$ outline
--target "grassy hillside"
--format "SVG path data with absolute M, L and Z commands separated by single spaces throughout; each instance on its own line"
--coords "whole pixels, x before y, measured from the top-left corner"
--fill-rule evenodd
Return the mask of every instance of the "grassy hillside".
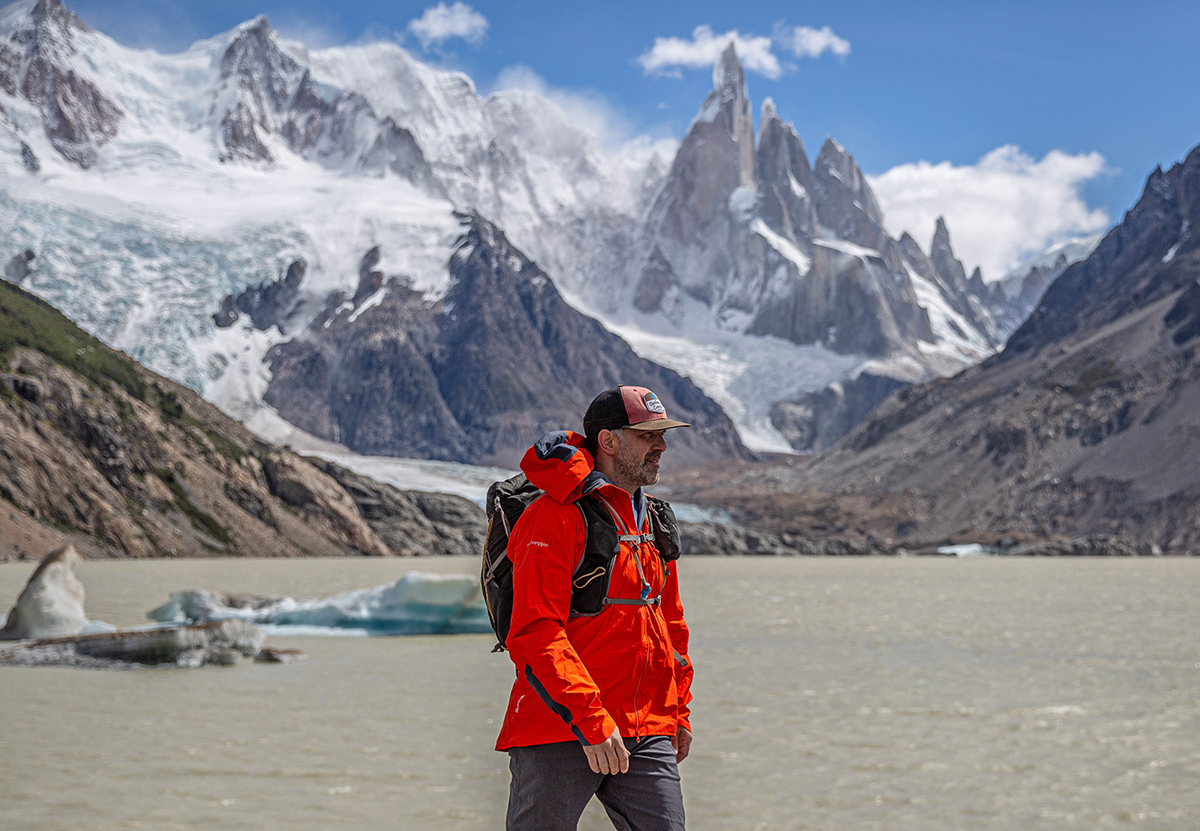
M 5 280 L 0 280 L 0 366 L 7 366 L 16 347 L 26 347 L 51 357 L 58 363 L 101 387 L 113 382 L 139 401 L 145 399 L 146 385 L 138 373 L 134 362 L 126 356 L 108 347 L 82 330 L 52 306 Z

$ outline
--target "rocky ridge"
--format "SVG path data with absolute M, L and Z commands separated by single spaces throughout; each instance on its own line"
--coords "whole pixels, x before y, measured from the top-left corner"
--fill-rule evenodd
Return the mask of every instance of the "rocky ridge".
M 44 303 L 5 282 L 0 282 L 0 507 L 0 537 L 6 541 L 0 559 L 34 556 L 68 542 L 88 557 L 367 555 L 474 553 L 486 529 L 482 511 L 467 500 L 447 495 L 414 495 L 381 488 L 372 493 L 372 514 L 383 518 L 377 531 L 338 477 L 355 484 L 353 475 L 325 463 L 321 469 L 286 449 L 263 442 L 193 392 L 147 370 L 89 337 Z
M 272 376 L 265 398 L 283 416 L 311 434 L 340 442 L 356 452 L 474 462 L 514 468 L 533 439 L 553 429 L 581 429 L 579 419 L 596 391 L 623 379 L 653 388 L 673 416 L 694 424 L 673 442 L 672 454 L 684 462 L 748 456 L 730 420 L 691 381 L 637 356 L 625 342 L 567 304 L 546 274 L 512 245 L 500 230 L 476 214 L 465 218 L 464 232 L 448 264 L 452 284 L 445 296 L 435 301 L 374 269 L 378 251 L 365 253 L 357 292 L 330 296 L 307 330 L 275 348 L 270 357 Z M 261 328 L 287 324 L 271 316 L 253 320 Z M 244 306 L 244 295 L 223 302 L 222 311 Z M 290 308 L 280 307 L 279 318 L 287 318 Z M 257 288 L 256 296 L 273 290 Z

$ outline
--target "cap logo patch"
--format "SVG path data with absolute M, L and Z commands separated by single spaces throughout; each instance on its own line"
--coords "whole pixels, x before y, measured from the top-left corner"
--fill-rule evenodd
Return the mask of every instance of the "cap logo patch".
M 665 408 L 653 392 L 647 392 L 643 398 L 646 408 L 649 412 L 664 415 L 666 414 Z

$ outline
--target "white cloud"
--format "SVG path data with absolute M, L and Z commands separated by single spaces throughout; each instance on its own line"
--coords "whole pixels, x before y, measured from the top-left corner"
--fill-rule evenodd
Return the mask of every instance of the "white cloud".
M 774 52 L 777 46 L 800 58 L 818 58 L 827 51 L 842 58 L 850 53 L 850 42 L 836 35 L 828 26 L 818 30 L 804 26 L 788 27 L 779 23 L 773 37 L 742 34 L 735 30 L 716 35 L 709 25 L 700 25 L 693 30 L 691 38 L 656 37 L 654 45 L 637 59 L 645 73 L 679 76 L 681 69 L 703 69 L 712 67 L 726 47 L 732 43 L 745 70 L 759 73 L 772 80 L 779 78 L 786 69 Z
M 485 36 L 489 25 L 485 17 L 463 2 L 454 2 L 451 6 L 443 2 L 435 6 L 427 8 L 421 17 L 410 22 L 408 28 L 421 42 L 425 48 L 452 38 L 460 38 L 474 44 L 481 42 Z
M 498 77 L 493 90 L 519 89 L 534 93 L 553 102 L 561 108 L 573 124 L 595 135 L 602 145 L 610 148 L 624 143 L 632 130 L 627 119 L 598 94 L 553 88 L 531 68 L 521 65 L 505 67 Z
M 827 51 L 839 57 L 846 57 L 851 51 L 850 42 L 836 35 L 828 25 L 818 30 L 804 26 L 789 28 L 782 25 L 776 29 L 775 38 L 782 46 L 790 51 L 798 58 L 818 58 Z
M 945 217 L 955 252 L 969 272 L 978 264 L 988 281 L 998 279 L 1026 259 L 1067 238 L 1098 233 L 1108 227 L 1110 219 L 1104 210 L 1088 207 L 1081 193 L 1082 186 L 1107 170 L 1104 158 L 1096 152 L 1072 155 L 1054 149 L 1038 161 L 1009 144 L 991 151 L 973 165 L 956 166 L 948 162 L 903 164 L 869 180 L 884 212 L 886 228 L 895 237 L 907 230 L 927 251 L 938 215 Z
M 561 109 L 572 126 L 583 130 L 594 136 L 603 150 L 626 164 L 631 170 L 641 172 L 657 157 L 657 163 L 665 167 L 670 164 L 678 147 L 678 139 L 667 135 L 636 134 L 633 124 L 628 117 L 599 94 L 590 92 L 555 88 L 528 66 L 517 65 L 503 69 L 492 88 L 494 92 L 515 89 L 531 92 L 554 103 Z
M 702 25 L 694 29 L 690 40 L 674 37 L 656 38 L 652 48 L 640 56 L 637 60 L 647 74 L 678 74 L 679 68 L 696 69 L 711 68 L 728 45 L 733 43 L 744 69 L 757 72 L 771 79 L 777 79 L 782 73 L 782 66 L 772 50 L 772 39 L 765 36 L 745 36 L 735 30 L 718 35 L 714 34 L 710 26 Z

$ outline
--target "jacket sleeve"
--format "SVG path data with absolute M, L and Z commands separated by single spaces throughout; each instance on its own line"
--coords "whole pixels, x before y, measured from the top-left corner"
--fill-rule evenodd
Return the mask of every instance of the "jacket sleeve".
M 564 720 L 582 744 L 596 744 L 605 740 L 617 726 L 602 705 L 600 691 L 566 634 L 565 625 L 569 617 L 572 579 L 587 533 L 579 510 L 573 505 L 561 505 L 545 495 L 530 506 L 515 526 L 508 552 L 513 561 L 514 598 L 510 631 L 506 644 L 519 676 L 525 680 L 548 708 Z
M 690 704 L 692 697 L 690 690 L 693 676 L 693 668 L 689 654 L 689 631 L 685 620 L 680 597 L 677 572 L 679 560 L 669 564 L 665 577 L 662 599 L 662 610 L 666 621 L 668 633 L 675 655 L 675 676 L 679 705 L 679 725 L 691 732 L 690 717 Z

